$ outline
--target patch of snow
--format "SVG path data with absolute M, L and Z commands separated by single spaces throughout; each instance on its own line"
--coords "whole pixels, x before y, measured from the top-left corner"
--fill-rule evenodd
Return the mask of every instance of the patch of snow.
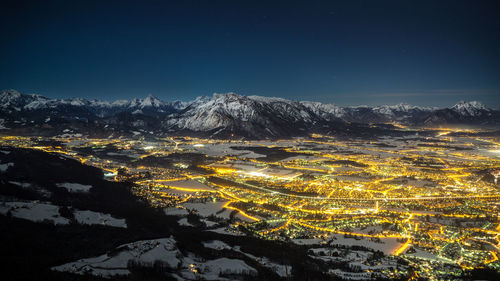
M 217 240 L 210 240 L 212 241 L 204 242 L 203 241 L 203 246 L 207 248 L 213 249 L 217 250 L 232 249 L 232 247 L 221 241 Z
M 173 207 L 169 208 L 165 208 L 164 211 L 166 215 L 177 216 L 184 216 L 189 214 L 189 212 L 185 209 Z
M 84 185 L 76 183 L 58 183 L 57 186 L 60 187 L 67 189 L 70 192 L 81 192 L 85 193 L 90 191 L 89 190 L 93 187 L 90 185 Z
M 34 185 L 30 183 L 13 181 L 9 181 L 10 184 L 16 185 L 24 189 L 30 189 L 34 190 L 39 193 L 45 197 L 50 197 L 52 193 L 49 191 L 41 187 Z
M 40 203 L 22 202 L 7 202 L 3 203 L 0 203 L 0 214 L 6 215 L 10 211 L 13 217 L 20 218 L 28 220 L 35 222 L 41 222 L 45 220 L 51 221 L 55 224 L 69 224 L 70 220 L 66 218 L 60 216 L 59 211 L 59 207 L 51 204 Z
M 95 212 L 87 210 L 74 210 L 74 216 L 77 222 L 81 224 L 94 225 L 102 225 L 114 227 L 127 228 L 126 219 L 118 219 L 113 217 L 109 214 L 99 213 L 101 212 Z
M 3 163 L 5 164 L 0 164 L 0 173 L 3 173 L 7 171 L 9 167 L 15 166 L 14 165 L 14 163 Z
M 6 202 L 4 203 L 0 203 L 0 214 L 6 215 L 9 211 L 13 217 L 29 220 L 35 222 L 42 222 L 45 220 L 50 221 L 55 224 L 65 225 L 70 223 L 69 219 L 61 216 L 59 212 L 60 206 L 49 204 L 51 203 L 27 202 Z M 108 226 L 125 228 L 127 227 L 125 219 L 118 219 L 113 217 L 109 214 L 100 213 L 87 210 L 74 210 L 73 212 L 75 219 L 78 223 L 91 225 L 96 224 Z M 23 186 L 27 184 L 21 183 Z
M 241 232 L 235 229 L 224 227 L 220 227 L 220 228 L 208 230 L 205 231 L 208 231 L 213 232 L 221 234 L 237 236 L 243 236 L 245 235 Z
M 316 239 L 313 238 L 309 239 L 293 239 L 292 242 L 299 245 L 313 245 L 320 244 L 320 243 L 325 240 L 320 239 Z
M 68 272 L 79 274 L 88 274 L 105 277 L 110 277 L 129 274 L 128 266 L 131 261 L 147 267 L 152 267 L 156 262 L 160 262 L 173 273 L 174 277 L 179 280 L 235 280 L 231 278 L 220 277 L 220 274 L 241 275 L 257 275 L 257 270 L 238 259 L 221 258 L 212 260 L 206 260 L 191 253 L 184 254 L 177 248 L 175 239 L 172 236 L 168 238 L 137 241 L 119 246 L 110 253 L 101 255 L 96 257 L 80 259 L 76 261 L 50 268 L 57 271 Z
M 202 271 L 206 279 L 211 280 L 217 280 L 220 273 L 227 274 L 234 274 L 255 275 L 257 274 L 257 270 L 247 265 L 244 261 L 238 259 L 221 258 L 214 260 L 210 260 L 201 265 Z
M 76 261 L 51 268 L 56 271 L 69 272 L 80 274 L 90 274 L 98 276 L 107 277 L 118 275 L 126 275 L 130 273 L 127 267 L 128 261 L 137 261 L 143 263 L 148 263 L 152 265 L 155 261 L 160 261 L 174 270 L 181 262 L 177 257 L 181 254 L 176 247 L 174 237 L 160 239 L 144 240 L 122 245 L 117 248 L 118 253 L 113 255 L 107 254 L 92 258 L 81 259 Z
M 219 214 L 215 214 L 220 211 L 221 211 L 223 207 L 227 202 L 228 201 L 221 201 L 217 202 L 195 203 L 186 203 L 182 205 L 187 209 L 191 210 L 195 210 L 199 215 L 203 217 L 207 217 L 211 215 L 221 215 Z M 229 216 L 225 217 L 223 218 L 229 218 Z
M 381 243 L 372 241 L 367 238 L 357 240 L 353 238 L 344 238 L 343 235 L 334 234 L 332 237 L 336 237 L 336 239 L 330 241 L 330 245 L 341 245 L 352 246 L 354 245 L 361 246 L 372 249 L 381 251 L 385 254 L 390 254 L 400 247 L 402 243 L 398 242 L 396 238 L 381 238 Z
M 188 219 L 186 218 L 182 218 L 178 220 L 179 225 L 184 226 L 194 226 L 186 220 Z

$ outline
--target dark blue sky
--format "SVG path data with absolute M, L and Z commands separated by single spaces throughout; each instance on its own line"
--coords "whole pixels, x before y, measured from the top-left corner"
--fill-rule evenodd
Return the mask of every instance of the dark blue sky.
M 342 104 L 377 104 L 407 102 L 419 105 L 449 106 L 460 100 L 479 100 L 492 107 L 500 108 L 500 1 L 261 1 L 47 1 L 29 2 L 17 0 L 0 3 L 0 89 L 14 88 L 24 92 L 38 93 L 51 97 L 75 97 L 98 98 L 110 100 L 144 96 L 151 93 L 165 100 L 177 99 L 188 100 L 200 95 L 232 91 L 247 95 L 279 96 L 295 100 L 312 100 Z

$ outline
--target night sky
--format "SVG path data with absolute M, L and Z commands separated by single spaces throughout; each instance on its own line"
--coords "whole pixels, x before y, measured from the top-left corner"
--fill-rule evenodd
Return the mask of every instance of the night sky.
M 419 105 L 450 106 L 460 100 L 478 100 L 490 107 L 500 108 L 500 1 L 261 1 L 51 1 L 26 2 L 26 1 L 0 1 L 0 89 L 13 89 L 57 98 L 80 97 L 110 100 L 142 97 L 151 93 L 165 100 L 189 100 L 199 96 L 232 91 L 246 95 L 278 96 L 294 100 L 310 100 L 336 103 L 342 105 L 409 103 Z

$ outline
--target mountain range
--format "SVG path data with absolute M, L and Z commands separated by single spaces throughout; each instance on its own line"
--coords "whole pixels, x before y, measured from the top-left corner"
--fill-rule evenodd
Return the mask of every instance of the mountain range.
M 344 107 L 333 104 L 305 101 L 293 101 L 285 99 L 256 96 L 244 96 L 233 93 L 215 94 L 211 97 L 201 96 L 190 102 L 176 101 L 167 102 L 150 95 L 142 99 L 120 100 L 112 102 L 79 98 L 63 99 L 53 99 L 33 94 L 24 94 L 14 90 L 5 90 L 0 93 L 0 131 L 12 130 L 16 133 L 49 135 L 62 133 L 114 137 L 130 135 L 152 135 L 156 136 L 185 135 L 219 138 L 277 138 L 295 136 L 303 136 L 313 133 L 343 133 L 366 129 L 372 124 L 382 124 L 395 123 L 408 126 L 424 126 L 428 127 L 449 126 L 467 126 L 498 127 L 500 123 L 500 111 L 491 109 L 476 101 L 466 102 L 462 101 L 449 108 L 421 107 L 405 104 L 374 106 L 356 106 Z

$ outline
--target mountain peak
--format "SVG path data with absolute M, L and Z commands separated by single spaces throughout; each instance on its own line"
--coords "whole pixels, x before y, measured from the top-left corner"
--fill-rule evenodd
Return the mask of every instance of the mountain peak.
M 142 100 L 139 105 L 141 108 L 144 107 L 158 107 L 164 105 L 164 102 L 159 99 L 152 94 L 148 94 L 147 97 Z
M 463 115 L 470 116 L 478 116 L 482 115 L 485 111 L 490 111 L 489 109 L 484 106 L 481 102 L 475 101 L 470 101 L 468 102 L 464 101 L 460 101 L 451 108 L 453 110 Z
M 8 100 L 16 99 L 20 98 L 22 94 L 16 90 L 12 89 L 5 89 L 7 90 L 2 90 L 0 93 L 0 101 L 5 102 Z
M 213 99 L 232 99 L 245 97 L 237 94 L 238 93 L 233 92 L 229 92 L 227 93 L 213 93 Z
M 471 101 L 467 102 L 462 100 L 463 101 L 460 101 L 451 108 L 471 107 L 472 107 L 480 109 L 486 109 L 486 108 L 481 102 L 477 101 Z
M 20 95 L 22 94 L 18 91 L 14 89 L 6 89 L 1 91 L 0 90 L 0 95 Z
M 152 94 L 150 94 L 152 93 L 148 94 L 144 100 L 159 100 L 159 98 L 158 98 Z

